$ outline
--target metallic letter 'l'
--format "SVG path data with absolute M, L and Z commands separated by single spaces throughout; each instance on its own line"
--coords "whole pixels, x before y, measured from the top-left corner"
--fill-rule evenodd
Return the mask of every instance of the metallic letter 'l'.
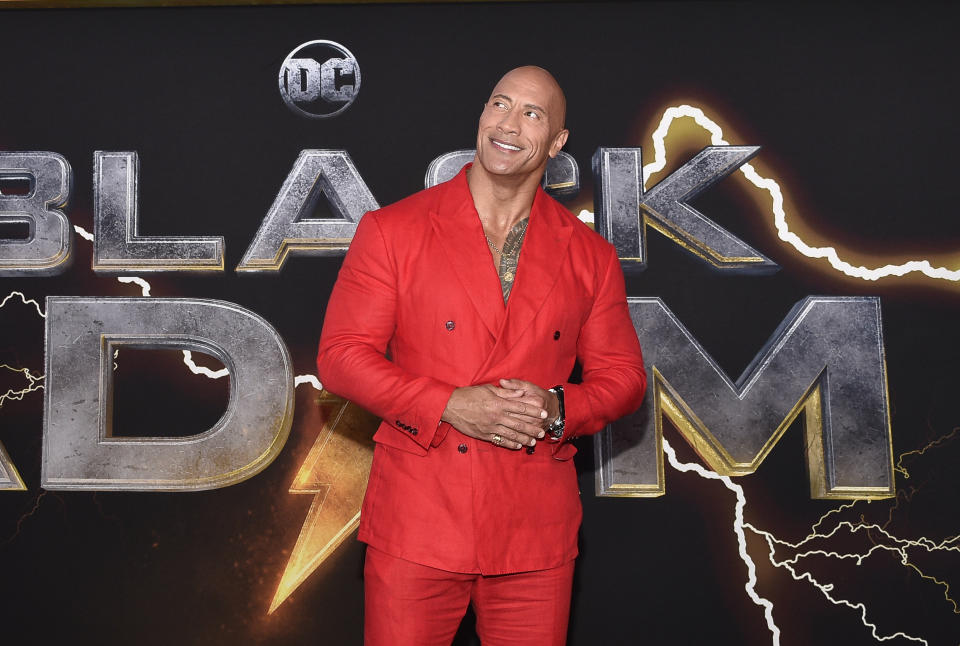
M 136 152 L 113 152 L 95 151 L 94 156 L 93 188 L 94 192 L 94 248 L 92 269 L 99 273 L 175 271 L 182 272 L 199 272 L 222 271 L 224 267 L 223 252 L 224 242 L 222 237 L 158 236 L 139 236 L 139 160 Z

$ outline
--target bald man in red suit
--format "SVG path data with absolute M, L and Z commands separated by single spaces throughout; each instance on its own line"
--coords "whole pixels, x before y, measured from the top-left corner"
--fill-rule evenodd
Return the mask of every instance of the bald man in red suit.
M 553 76 L 539 67 L 520 67 L 506 74 L 494 89 L 480 116 L 475 160 L 451 180 L 362 217 L 328 304 L 318 355 L 318 371 L 324 387 L 381 416 L 369 483 L 362 509 L 359 539 L 368 544 L 365 571 L 365 642 L 385 646 L 450 644 L 469 603 L 473 603 L 483 646 L 564 644 L 581 509 L 571 439 L 595 432 L 640 406 L 646 383 L 640 347 L 628 313 L 622 272 L 614 248 L 545 193 L 540 186 L 548 159 L 556 156 L 566 141 L 565 99 Z M 567 382 L 578 359 L 583 370 L 581 383 Z

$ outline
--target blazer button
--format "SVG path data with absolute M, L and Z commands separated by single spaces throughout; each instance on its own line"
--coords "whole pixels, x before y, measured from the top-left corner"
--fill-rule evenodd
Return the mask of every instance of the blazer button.
M 445 328 L 449 331 L 453 331 L 455 328 L 455 322 L 452 320 L 450 320 L 445 323 Z
M 459 443 L 458 449 L 459 453 L 464 454 L 468 451 L 468 447 L 465 443 L 461 443 L 460 445 Z
M 560 337 L 560 331 L 558 330 L 556 330 L 553 336 L 554 340 L 558 340 Z

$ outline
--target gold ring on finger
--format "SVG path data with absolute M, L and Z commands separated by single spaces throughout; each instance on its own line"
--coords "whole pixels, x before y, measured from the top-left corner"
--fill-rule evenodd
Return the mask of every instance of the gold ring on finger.
M 501 446 L 503 442 L 503 438 L 498 434 L 494 434 L 492 441 L 497 446 Z

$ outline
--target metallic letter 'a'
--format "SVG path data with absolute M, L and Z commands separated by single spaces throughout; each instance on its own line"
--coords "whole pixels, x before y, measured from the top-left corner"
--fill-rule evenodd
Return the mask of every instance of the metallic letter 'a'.
M 717 269 L 742 273 L 767 273 L 779 270 L 779 266 L 693 208 L 689 203 L 707 189 L 736 170 L 760 151 L 758 146 L 709 146 L 651 189 L 643 192 L 641 148 L 599 148 L 592 159 L 594 181 L 598 191 L 595 220 L 597 231 L 616 247 L 625 271 L 642 271 L 646 266 L 645 227 L 652 227 Z
M 292 420 L 294 386 L 290 358 L 280 335 L 260 316 L 229 302 L 199 299 L 169 298 L 47 297 L 47 305 L 42 485 L 46 489 L 107 490 L 201 490 L 225 487 L 251 477 L 267 466 L 279 453 L 286 440 Z M 222 362 L 229 371 L 230 387 L 227 409 L 215 426 L 202 434 L 172 438 L 139 438 L 115 436 L 112 431 L 113 351 L 121 347 L 185 349 L 208 353 Z
M 0 491 L 22 491 L 26 490 L 26 486 L 2 444 L 0 444 Z
M 25 239 L 0 239 L 0 276 L 46 276 L 60 274 L 68 268 L 72 259 L 71 250 L 73 230 L 67 217 L 59 210 L 67 206 L 72 186 L 72 171 L 70 165 L 61 155 L 51 152 L 0 152 L 0 222 L 27 225 L 29 232 Z M 16 180 L 30 186 L 25 194 L 4 194 L 3 180 Z
M 303 150 L 300 154 L 250 246 L 236 270 L 240 272 L 280 272 L 288 254 L 315 256 L 341 256 L 346 253 L 360 219 L 366 212 L 380 208 L 345 150 Z M 307 218 L 320 199 L 328 199 L 336 218 Z
M 892 443 L 879 299 L 867 297 L 809 297 L 797 303 L 737 381 L 732 381 L 659 298 L 628 298 L 631 316 L 644 351 L 649 383 L 645 404 L 638 412 L 613 424 L 595 438 L 597 495 L 655 496 L 664 494 L 662 454 L 662 420 L 665 415 L 711 468 L 722 475 L 742 475 L 754 472 L 798 414 L 803 410 L 811 497 L 841 499 L 887 498 L 894 495 Z
M 95 151 L 94 156 L 94 248 L 92 268 L 97 273 L 176 271 L 181 272 L 222 271 L 224 267 L 223 254 L 224 241 L 222 237 L 140 236 L 138 232 L 139 160 L 136 152 L 113 152 Z
M 579 168 L 574 158 L 561 150 L 557 156 L 548 160 L 542 184 L 545 192 L 558 199 L 566 199 L 574 197 L 579 193 L 580 187 Z M 425 188 L 430 188 L 438 184 L 453 178 L 468 163 L 472 162 L 475 156 L 475 149 L 465 149 L 444 154 L 433 160 L 428 167 L 425 178 Z

